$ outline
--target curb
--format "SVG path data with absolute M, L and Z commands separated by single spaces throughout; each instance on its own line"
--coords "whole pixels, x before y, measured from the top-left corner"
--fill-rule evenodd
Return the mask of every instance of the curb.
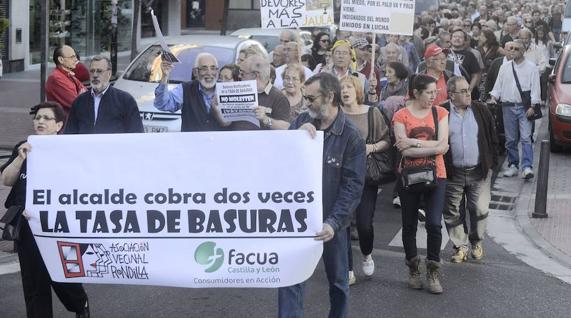
M 523 181 L 515 207 L 515 218 L 517 225 L 521 228 L 523 233 L 533 242 L 536 247 L 546 254 L 549 258 L 553 259 L 571 270 L 571 257 L 558 249 L 543 237 L 530 222 L 531 214 L 535 207 L 531 205 L 535 200 L 537 182 L 537 178 L 533 178 L 533 182 L 527 182 Z M 534 166 L 539 166 L 540 149 L 539 145 L 541 140 L 548 139 L 547 135 L 547 131 L 543 131 L 534 142 Z M 540 131 L 546 123 L 547 116 L 544 116 L 536 127 L 536 131 Z

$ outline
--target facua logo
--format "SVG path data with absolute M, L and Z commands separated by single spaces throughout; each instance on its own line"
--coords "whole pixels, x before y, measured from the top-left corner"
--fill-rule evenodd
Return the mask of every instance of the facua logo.
M 222 265 L 224 261 L 224 251 L 220 248 L 216 248 L 216 243 L 208 241 L 199 245 L 196 249 L 194 255 L 195 260 L 198 264 L 206 266 L 205 272 L 210 273 L 217 271 Z

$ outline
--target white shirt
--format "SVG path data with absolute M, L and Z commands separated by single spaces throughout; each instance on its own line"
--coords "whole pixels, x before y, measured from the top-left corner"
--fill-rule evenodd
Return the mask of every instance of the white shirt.
M 110 85 L 108 85 L 106 89 L 105 87 L 105 90 L 99 94 L 96 94 L 94 89 L 91 89 L 91 94 L 94 100 L 94 124 L 97 122 L 98 112 L 99 107 L 101 99 L 108 89 Z
M 287 64 L 284 64 L 275 69 L 276 77 L 276 78 L 273 84 L 277 89 L 281 90 L 284 88 L 283 84 L 283 80 L 282 76 Z M 313 72 L 308 68 L 304 66 L 305 80 L 309 79 L 312 75 L 313 77 Z
M 544 72 L 546 68 L 548 60 L 544 51 L 533 42 L 532 43 L 531 41 L 530 46 L 526 52 L 524 53 L 524 57 L 528 60 L 534 63 L 538 68 L 540 73 Z
M 520 103 L 522 102 L 521 97 L 516 84 L 512 69 L 512 64 L 514 65 L 521 87 L 522 91 L 531 91 L 531 100 L 532 104 L 536 104 L 540 103 L 540 95 L 541 97 L 539 74 L 537 66 L 532 62 L 526 59 L 519 65 L 512 61 L 502 64 L 499 71 L 497 79 L 490 94 L 497 99 L 501 99 L 503 102 Z

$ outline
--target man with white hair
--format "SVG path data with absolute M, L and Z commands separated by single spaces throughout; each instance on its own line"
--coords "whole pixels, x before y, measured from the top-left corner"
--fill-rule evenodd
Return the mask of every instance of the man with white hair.
M 197 79 L 189 82 L 180 83 L 171 90 L 168 90 L 169 76 L 174 65 L 170 61 L 163 59 L 161 65 L 162 77 L 160 82 L 155 91 L 155 97 L 154 104 L 155 108 L 165 111 L 174 112 L 181 110 L 181 131 L 214 131 L 222 129 L 213 114 L 211 106 L 215 93 L 215 87 L 218 76 L 218 63 L 216 57 L 209 53 L 201 53 L 196 56 L 193 72 Z
M 505 24 L 500 37 L 500 43 L 502 47 L 504 46 L 506 42 L 508 42 L 513 41 L 513 40 L 518 38 L 520 27 L 518 20 L 515 16 L 511 16 L 509 17 L 508 17 Z

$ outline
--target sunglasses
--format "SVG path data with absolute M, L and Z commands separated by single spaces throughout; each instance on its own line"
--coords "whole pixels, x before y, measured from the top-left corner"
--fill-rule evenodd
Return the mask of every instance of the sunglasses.
M 303 98 L 311 103 L 313 103 L 319 96 L 303 95 L 302 96 Z
M 330 41 L 329 39 L 321 39 L 320 42 L 327 43 L 331 42 Z

